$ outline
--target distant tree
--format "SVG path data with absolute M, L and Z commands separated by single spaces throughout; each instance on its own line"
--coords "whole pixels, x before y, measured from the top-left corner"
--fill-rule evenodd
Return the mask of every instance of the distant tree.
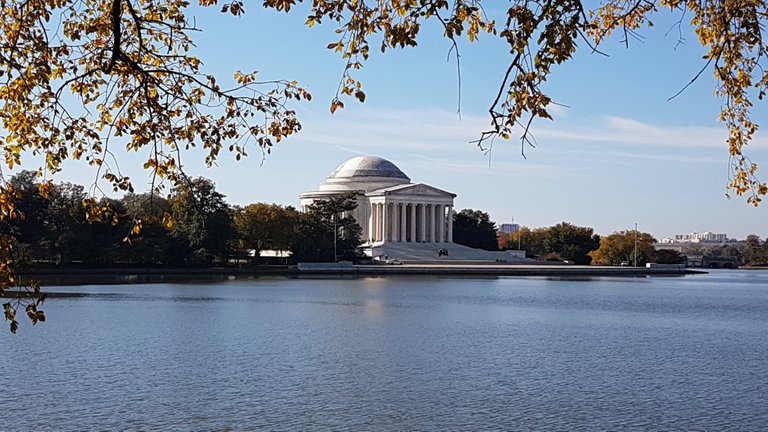
M 45 225 L 47 217 L 49 202 L 40 192 L 40 183 L 35 172 L 25 170 L 11 177 L 10 184 L 21 194 L 15 205 L 23 217 L 7 220 L 8 228 L 12 230 L 29 258 L 34 259 L 47 259 L 46 237 L 47 231 Z
M 453 242 L 465 246 L 487 250 L 498 250 L 498 243 L 495 223 L 491 221 L 488 214 L 479 210 L 464 209 L 453 215 Z
M 223 261 L 228 257 L 229 243 L 233 236 L 233 230 L 230 209 L 224 199 L 224 195 L 216 191 L 214 183 L 206 178 L 197 178 L 181 183 L 173 189 L 170 199 L 173 216 L 173 235 L 185 242 L 188 250 L 188 263 L 196 265 L 210 265 L 214 260 Z
M 126 193 L 120 201 L 125 208 L 129 216 L 141 217 L 145 219 L 150 218 L 154 221 L 163 222 L 163 219 L 172 212 L 172 205 L 169 200 L 155 193 L 143 193 L 139 194 L 133 193 Z
M 681 245 L 681 254 L 688 256 L 700 256 L 707 255 L 711 250 L 702 246 L 701 244 L 692 243 L 688 244 Z
M 316 201 L 307 207 L 305 212 L 300 214 L 298 220 L 297 233 L 292 247 L 293 257 L 297 262 L 334 262 L 339 259 L 352 260 L 357 256 L 361 243 L 362 229 L 351 215 L 352 211 L 357 208 L 356 193 L 349 193 Z
M 615 232 L 600 239 L 600 245 L 598 249 L 589 253 L 592 258 L 592 263 L 597 264 L 620 265 L 623 261 L 633 265 L 635 261 L 635 251 L 637 248 L 637 265 L 644 265 L 651 260 L 654 255 L 654 249 L 653 245 L 656 241 L 651 234 L 632 230 L 628 231 Z
M 532 230 L 527 227 L 523 227 L 517 232 L 508 234 L 499 233 L 499 246 L 503 249 L 515 249 L 519 247 L 526 251 L 526 256 L 530 258 L 536 258 L 544 260 L 571 260 L 578 264 L 590 264 L 591 258 L 587 253 L 599 247 L 600 237 L 593 233 L 593 229 L 588 227 L 579 227 L 566 222 L 561 223 L 547 228 L 539 228 Z
M 135 194 L 130 192 L 120 200 L 127 213 L 124 218 L 132 223 L 130 236 L 124 239 L 124 244 L 128 247 L 121 247 L 118 262 L 147 265 L 183 265 L 189 252 L 187 240 L 173 235 L 172 206 L 168 199 L 152 193 Z
M 579 227 L 566 222 L 562 222 L 547 229 L 544 241 L 544 248 L 549 253 L 557 253 L 562 259 L 571 260 L 578 264 L 591 264 L 591 258 L 588 253 L 598 248 L 600 244 L 600 236 L 593 233 L 593 229 L 588 227 Z
M 559 253 L 553 252 L 549 252 L 539 256 L 539 260 L 546 261 L 559 261 L 563 260 L 563 258 Z
M 298 220 L 298 212 L 292 207 L 285 207 L 276 204 L 256 203 L 234 211 L 233 219 L 237 242 L 240 249 L 253 249 L 258 257 L 261 251 L 270 249 L 281 250 L 288 250 L 294 237 Z
M 679 264 L 685 262 L 685 257 L 681 253 L 676 250 L 666 249 L 655 249 L 653 256 L 653 261 L 660 264 Z
M 525 230 L 521 230 L 522 238 L 522 246 L 526 253 L 526 257 L 533 258 L 541 258 L 547 254 L 546 240 L 548 233 L 547 228 L 536 228 L 532 230 L 529 229 Z
M 125 240 L 131 228 L 131 220 L 127 215 L 126 209 L 120 200 L 104 198 L 98 201 L 99 207 L 109 209 L 108 213 L 102 213 L 96 217 L 90 217 L 88 221 L 79 226 L 78 239 L 69 246 L 72 259 L 88 265 L 108 266 L 121 261 L 121 257 L 130 253 L 130 246 Z
M 762 249 L 763 263 L 764 265 L 768 265 L 768 237 L 766 237 L 766 238 L 763 242 Z
M 687 249 L 684 251 L 688 256 L 693 255 L 703 255 L 715 258 L 734 259 L 740 261 L 742 260 L 742 255 L 743 245 L 735 245 L 727 244 L 714 247 L 708 250 L 699 249 L 697 253 L 690 253 Z
M 501 231 L 497 231 L 497 245 L 499 250 L 516 250 L 518 245 L 516 240 L 518 237 L 515 233 L 506 233 Z
M 525 251 L 526 257 L 531 258 L 540 258 L 547 253 L 545 242 L 547 234 L 547 228 L 539 228 L 533 229 L 523 226 L 516 232 L 507 234 L 503 233 L 498 233 L 498 240 L 499 248 L 503 250 L 511 249 L 514 250 L 521 249 Z
M 48 197 L 49 205 L 45 224 L 49 241 L 50 252 L 57 263 L 67 263 L 82 258 L 83 248 L 89 244 L 79 236 L 84 233 L 86 222 L 86 213 L 83 203 L 87 197 L 83 186 L 69 183 L 60 183 L 52 186 Z
M 768 254 L 766 254 L 766 248 L 764 244 L 761 244 L 760 238 L 756 235 L 749 235 L 746 240 L 746 244 L 742 256 L 745 264 L 750 265 L 764 265 L 768 264 Z

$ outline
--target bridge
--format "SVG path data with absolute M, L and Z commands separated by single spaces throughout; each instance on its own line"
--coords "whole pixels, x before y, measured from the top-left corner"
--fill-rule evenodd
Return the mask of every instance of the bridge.
M 737 268 L 742 264 L 737 258 L 719 258 L 697 255 L 695 256 L 686 256 L 686 266 L 694 268 Z

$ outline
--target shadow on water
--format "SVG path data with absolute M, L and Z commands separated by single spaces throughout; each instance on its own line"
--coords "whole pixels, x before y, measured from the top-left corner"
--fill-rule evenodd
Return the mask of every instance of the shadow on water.
M 251 279 L 257 279 L 262 277 L 269 278 L 275 278 L 276 276 L 241 275 L 213 274 L 61 274 L 57 275 L 41 275 L 33 276 L 42 286 L 103 285 L 136 284 L 169 283 L 201 284 L 216 283 L 229 280 L 242 279 L 246 280 Z
M 118 285 L 125 284 L 149 284 L 160 283 L 209 284 L 235 280 L 280 279 L 303 280 L 352 280 L 365 279 L 398 280 L 426 277 L 436 279 L 467 280 L 496 280 L 514 278 L 535 279 L 551 281 L 572 282 L 592 282 L 604 280 L 605 276 L 572 275 L 550 276 L 490 275 L 477 274 L 467 275 L 442 275 L 438 274 L 422 275 L 397 274 L 379 275 L 333 274 L 309 274 L 305 275 L 289 274 L 230 274 L 222 273 L 85 273 L 59 274 L 43 274 L 30 276 L 44 286 Z M 682 278 L 692 275 L 674 274 L 667 275 L 624 275 L 616 277 L 635 279 L 664 278 Z

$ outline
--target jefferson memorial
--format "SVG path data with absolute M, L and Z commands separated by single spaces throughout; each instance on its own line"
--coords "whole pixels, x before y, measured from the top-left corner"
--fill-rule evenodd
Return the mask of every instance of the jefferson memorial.
M 302 209 L 316 200 L 353 191 L 357 192 L 358 207 L 351 214 L 363 229 L 362 237 L 367 246 L 376 246 L 387 242 L 426 243 L 452 243 L 452 214 L 454 194 L 423 184 L 413 184 L 403 172 L 391 162 L 379 157 L 366 156 L 352 158 L 340 165 L 320 186 L 318 191 L 304 193 L 300 196 Z
M 435 260 L 441 248 L 449 253 L 448 259 L 476 259 L 487 260 L 516 258 L 512 253 L 481 251 L 452 243 L 454 194 L 423 183 L 412 183 L 410 178 L 391 162 L 383 158 L 372 156 L 354 157 L 343 163 L 331 173 L 316 191 L 306 192 L 300 195 L 302 211 L 315 201 L 350 192 L 356 192 L 358 207 L 351 214 L 362 228 L 363 250 L 370 256 L 388 256 L 392 258 L 411 260 Z

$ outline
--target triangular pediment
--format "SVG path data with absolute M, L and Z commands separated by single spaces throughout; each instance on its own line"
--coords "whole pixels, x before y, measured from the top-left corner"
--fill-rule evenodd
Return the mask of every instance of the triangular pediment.
M 428 185 L 419 183 L 420 184 L 412 184 L 400 185 L 392 187 L 371 191 L 367 195 L 405 196 L 409 197 L 416 196 L 424 196 L 448 198 L 455 198 L 456 194 L 451 193 Z

